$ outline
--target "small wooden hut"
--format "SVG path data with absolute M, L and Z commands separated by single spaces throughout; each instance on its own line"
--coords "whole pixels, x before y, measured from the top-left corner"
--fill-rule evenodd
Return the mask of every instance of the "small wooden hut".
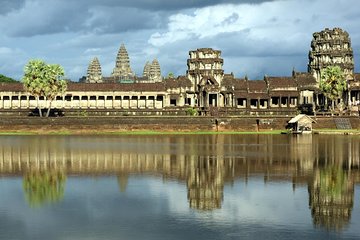
M 317 122 L 305 114 L 299 114 L 293 118 L 288 122 L 289 126 L 291 129 L 293 133 L 311 133 L 312 131 L 312 123 Z

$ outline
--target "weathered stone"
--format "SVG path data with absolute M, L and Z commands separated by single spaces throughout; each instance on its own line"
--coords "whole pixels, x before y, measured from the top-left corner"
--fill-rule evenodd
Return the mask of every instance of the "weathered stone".
M 149 62 L 150 61 L 147 61 L 144 67 L 143 74 L 143 76 L 144 78 L 149 77 L 150 73 L 151 65 Z
M 194 51 L 189 52 L 190 57 L 187 62 L 188 67 L 187 76 L 193 84 L 194 88 L 203 81 L 204 78 L 210 77 L 216 80 L 220 86 L 224 76 L 224 72 L 222 68 L 223 66 L 223 60 L 221 57 L 221 51 L 217 50 L 213 50 L 212 48 L 201 48 Z
M 156 58 L 152 62 L 151 67 L 150 65 L 149 78 L 150 82 L 158 82 L 162 81 L 160 65 Z
M 99 61 L 96 56 L 94 59 L 92 59 L 89 65 L 87 72 L 86 82 L 89 83 L 101 83 L 102 81 L 102 75 L 101 66 Z
M 113 77 L 117 77 L 120 79 L 130 79 L 134 78 L 134 74 L 132 70 L 131 70 L 129 57 L 126 49 L 124 44 L 122 44 L 119 50 L 117 55 L 115 68 L 113 70 L 112 75 Z
M 316 79 L 318 83 L 320 80 L 320 73 L 322 69 L 328 66 L 340 66 L 343 70 L 346 75 L 347 80 L 353 80 L 354 69 L 353 50 L 351 46 L 351 41 L 348 33 L 340 28 L 335 28 L 331 30 L 327 28 L 320 32 L 315 32 L 313 35 L 313 39 L 311 43 L 311 49 L 309 53 L 309 59 L 308 70 Z

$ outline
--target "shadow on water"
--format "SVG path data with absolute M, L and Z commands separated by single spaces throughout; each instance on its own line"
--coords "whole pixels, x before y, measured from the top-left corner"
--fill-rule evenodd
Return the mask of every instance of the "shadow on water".
M 253 179 L 263 178 L 264 184 L 271 182 L 289 183 L 295 191 L 298 186 L 308 185 L 309 205 L 314 226 L 330 230 L 340 231 L 346 228 L 349 224 L 354 203 L 354 185 L 359 183 L 360 139 L 349 136 L 319 136 L 237 135 L 162 135 L 160 136 L 22 136 L 0 137 L 0 176 L 22 176 L 25 197 L 30 207 L 39 207 L 50 204 L 58 204 L 64 197 L 66 179 L 75 176 L 117 176 L 119 191 L 124 192 L 128 190 L 129 175 L 149 175 L 183 183 L 186 187 L 189 207 L 201 211 L 210 211 L 222 208 L 224 196 L 224 185 L 233 185 L 236 180 L 247 183 Z

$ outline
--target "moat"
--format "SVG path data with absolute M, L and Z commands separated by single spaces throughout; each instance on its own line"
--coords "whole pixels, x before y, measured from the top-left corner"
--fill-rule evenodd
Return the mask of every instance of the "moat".
M 327 135 L 213 135 L 180 135 L 142 136 L 132 135 L 110 136 L 0 136 L 0 239 L 358 239 L 360 235 L 360 196 L 360 140 L 359 136 Z

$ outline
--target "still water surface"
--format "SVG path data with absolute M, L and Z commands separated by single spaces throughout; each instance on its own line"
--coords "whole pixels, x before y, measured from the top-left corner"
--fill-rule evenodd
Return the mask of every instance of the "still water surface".
M 158 136 L 0 136 L 0 239 L 187 239 L 360 239 L 360 234 L 360 169 L 360 136 L 339 136 L 237 135 L 162 135 Z

